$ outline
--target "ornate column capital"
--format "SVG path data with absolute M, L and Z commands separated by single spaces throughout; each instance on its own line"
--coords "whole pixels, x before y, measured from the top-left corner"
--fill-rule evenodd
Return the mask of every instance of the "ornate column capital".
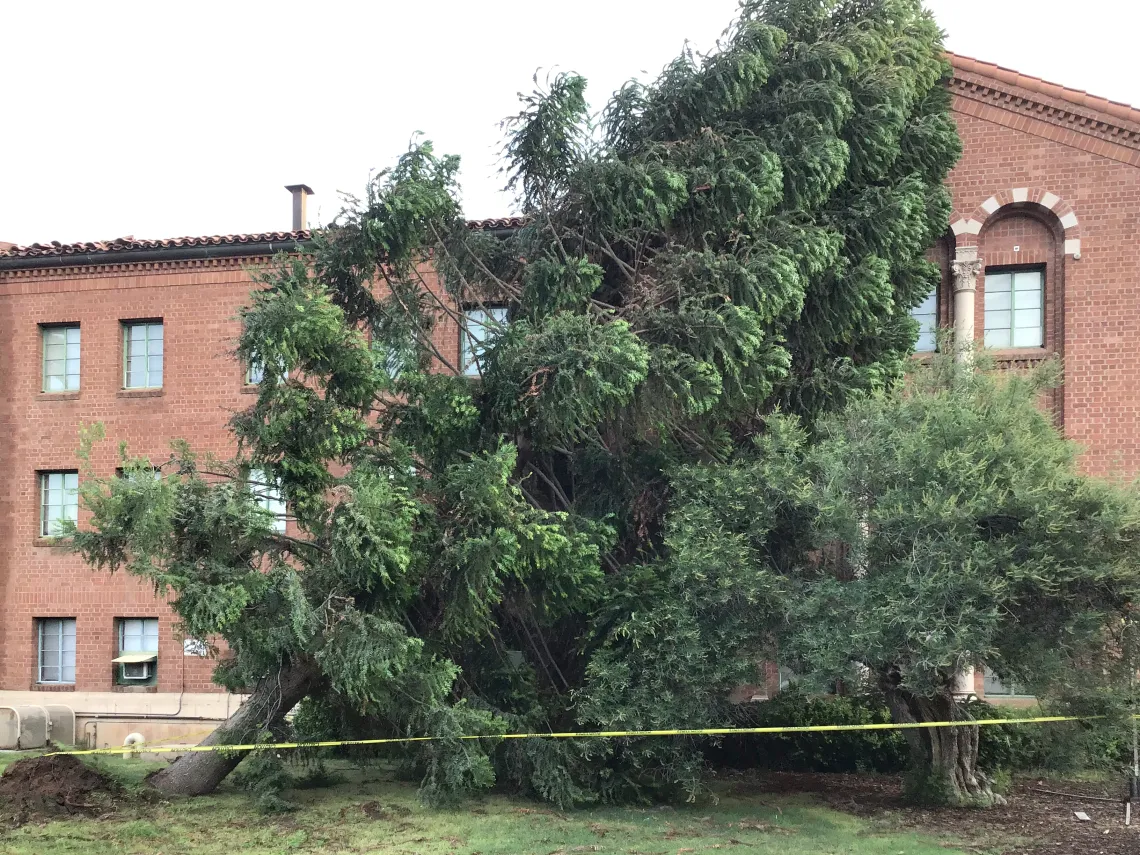
M 951 267 L 954 279 L 953 292 L 957 293 L 963 291 L 976 291 L 977 278 L 982 269 L 982 260 L 976 257 L 971 258 L 967 257 L 953 261 Z

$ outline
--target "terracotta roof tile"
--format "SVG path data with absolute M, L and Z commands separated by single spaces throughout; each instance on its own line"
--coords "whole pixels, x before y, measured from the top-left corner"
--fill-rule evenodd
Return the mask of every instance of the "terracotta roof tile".
M 308 240 L 311 235 L 309 231 L 275 232 L 214 236 L 184 237 L 149 240 L 127 236 L 111 240 L 62 244 L 58 242 L 38 243 L 27 246 L 13 246 L 5 251 L 0 251 L 0 257 L 11 257 L 30 258 L 52 256 L 82 255 L 115 252 L 153 250 L 209 246 L 218 246 L 273 242 L 283 243 Z
M 313 234 L 309 230 L 212 236 L 191 236 L 163 239 L 136 239 L 132 235 L 110 240 L 62 244 L 58 242 L 40 243 L 24 246 L 0 243 L 0 258 L 33 258 L 168 249 L 211 246 L 225 246 L 255 243 L 285 243 L 309 240 Z M 490 230 L 518 228 L 527 222 L 526 218 L 516 217 L 505 217 L 468 221 L 468 227 L 474 230 Z

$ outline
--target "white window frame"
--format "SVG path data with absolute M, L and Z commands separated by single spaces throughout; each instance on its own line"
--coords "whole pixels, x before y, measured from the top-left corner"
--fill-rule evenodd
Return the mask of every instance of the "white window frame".
M 163 388 L 165 336 L 163 320 L 122 321 L 123 337 L 123 360 L 122 389 L 159 389 Z M 141 340 L 131 334 L 137 329 L 143 330 L 142 341 L 144 352 L 140 354 L 133 353 L 133 346 Z M 131 371 L 132 359 L 142 359 L 142 383 L 138 382 L 137 373 Z
M 508 307 L 500 305 L 488 305 L 484 307 L 469 307 L 464 310 L 464 317 L 460 332 L 460 372 L 465 377 L 482 377 L 480 362 L 482 355 L 493 342 L 495 337 L 508 322 Z M 483 331 L 482 335 L 475 334 L 475 330 Z
M 37 618 L 37 684 L 74 684 L 76 664 L 76 618 Z M 45 642 L 48 638 L 55 642 L 56 650 L 45 651 Z M 56 679 L 46 679 L 45 674 L 49 668 L 56 671 Z M 54 663 L 45 662 L 45 654 L 54 655 L 55 659 Z
M 915 346 L 915 353 L 929 353 L 937 351 L 937 332 L 939 324 L 938 311 L 938 287 L 936 286 L 924 299 L 922 303 L 910 310 L 910 317 L 919 323 L 919 334 Z
M 41 537 L 59 537 L 58 524 L 66 519 L 77 523 L 78 513 L 78 472 L 74 470 L 38 472 L 39 498 L 39 531 Z M 58 494 L 59 503 L 52 503 L 53 494 Z
M 260 385 L 264 378 L 264 366 L 259 360 L 254 360 L 248 363 L 245 380 L 245 384 L 253 386 Z M 279 382 L 285 382 L 289 377 L 290 371 L 286 369 L 279 374 Z
M 995 349 L 1043 349 L 1045 340 L 1045 270 L 1041 268 L 1025 269 L 999 269 L 986 272 L 984 286 L 984 346 Z M 1032 287 L 1018 287 L 1021 282 L 1032 283 Z M 1033 316 L 1037 317 L 1035 323 L 1024 322 Z M 1019 323 L 1019 315 L 1023 322 Z
M 131 653 L 158 653 L 159 633 L 159 622 L 157 618 L 118 618 L 118 645 L 119 655 Z
M 273 530 L 278 533 L 285 533 L 287 529 L 287 508 L 286 503 L 282 496 L 280 486 L 271 484 L 263 470 L 251 469 L 248 476 L 250 492 L 254 497 L 257 504 L 274 515 Z
M 42 392 L 49 393 L 73 392 L 80 390 L 81 374 L 81 330 L 79 324 L 51 324 L 41 326 L 41 346 Z M 58 363 L 62 373 L 49 371 L 49 365 Z M 62 348 L 62 356 L 58 350 L 52 352 L 52 348 Z M 62 341 L 53 340 L 62 334 Z

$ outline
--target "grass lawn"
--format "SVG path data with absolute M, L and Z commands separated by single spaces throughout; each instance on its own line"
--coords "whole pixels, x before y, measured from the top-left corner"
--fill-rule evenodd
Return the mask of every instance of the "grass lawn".
M 260 855 L 264 853 L 375 853 L 381 855 L 550 855 L 593 852 L 633 855 L 728 852 L 791 855 L 947 855 L 960 851 L 932 838 L 892 832 L 827 808 L 806 797 L 723 798 L 716 804 L 659 808 L 601 808 L 561 812 L 533 802 L 497 796 L 471 798 L 455 810 L 433 810 L 418 804 L 414 787 L 386 779 L 374 769 L 360 771 L 341 768 L 348 781 L 328 788 L 297 790 L 291 796 L 300 809 L 284 816 L 267 817 L 256 813 L 245 793 L 225 788 L 213 796 L 150 804 L 126 800 L 112 818 L 59 820 L 0 832 L 0 852 L 4 855 L 97 855 L 104 852 L 176 855 Z M 129 784 L 136 783 L 158 764 L 100 758 L 98 767 Z M 0 769 L 20 755 L 0 755 Z

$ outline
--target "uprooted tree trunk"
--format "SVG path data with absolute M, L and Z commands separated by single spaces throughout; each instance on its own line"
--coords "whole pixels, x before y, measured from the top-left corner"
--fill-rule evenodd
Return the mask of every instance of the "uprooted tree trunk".
M 896 687 L 886 690 L 886 699 L 894 722 L 904 724 L 962 720 L 963 726 L 932 728 L 910 728 L 902 730 L 910 750 L 912 780 L 908 786 L 908 794 L 913 800 L 931 803 L 966 805 L 989 805 L 1003 801 L 1003 797 L 993 794 L 988 777 L 977 768 L 979 728 L 972 724 L 973 719 L 948 691 L 930 698 L 917 696 Z
M 219 727 L 202 741 L 201 745 L 250 744 L 266 729 L 273 730 L 282 722 L 284 716 L 317 684 L 320 674 L 314 663 L 286 665 L 276 674 L 262 680 L 246 702 Z M 236 767 L 248 752 L 207 751 L 187 753 L 149 778 L 150 785 L 167 795 L 202 795 L 212 792 Z

